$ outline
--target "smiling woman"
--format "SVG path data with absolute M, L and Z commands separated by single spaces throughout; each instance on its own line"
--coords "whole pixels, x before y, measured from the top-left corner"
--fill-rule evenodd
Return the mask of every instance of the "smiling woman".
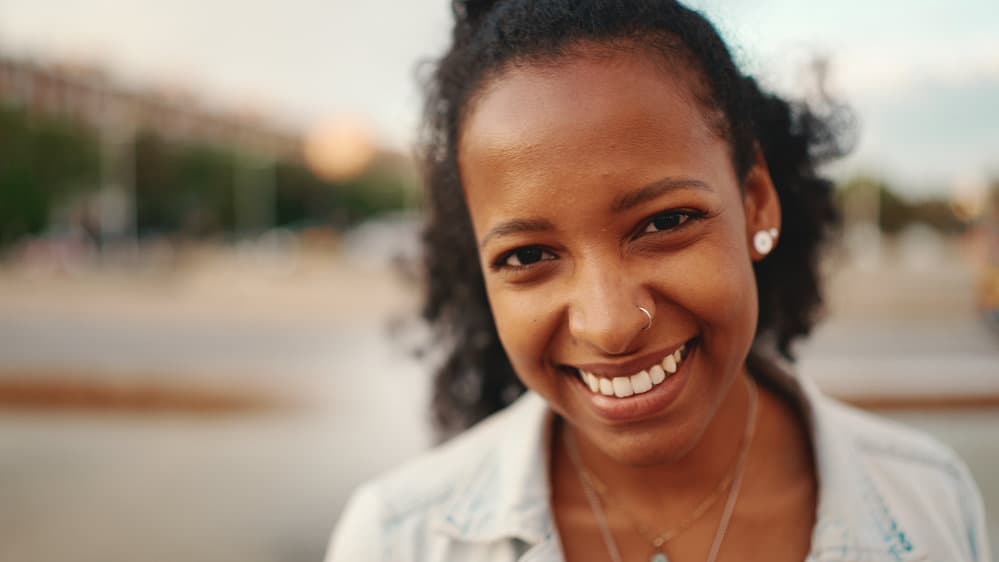
M 429 85 L 425 158 L 429 198 L 425 256 L 429 289 L 425 311 L 450 353 L 437 374 L 434 407 L 442 433 L 463 435 L 356 492 L 331 543 L 329 560 L 779 560 L 989 560 L 981 502 L 963 464 L 941 445 L 841 406 L 786 370 L 791 341 L 809 332 L 820 297 L 816 263 L 822 241 L 835 221 L 830 184 L 814 171 L 820 160 L 837 154 L 834 133 L 808 109 L 767 94 L 736 68 L 720 36 L 702 16 L 671 1 L 630 2 L 501 0 L 457 3 L 453 43 Z

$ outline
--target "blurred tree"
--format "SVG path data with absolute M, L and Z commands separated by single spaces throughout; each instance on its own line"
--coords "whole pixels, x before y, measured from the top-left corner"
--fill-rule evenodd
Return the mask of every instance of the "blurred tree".
M 95 136 L 89 132 L 62 121 L 33 116 L 20 109 L 0 107 L 0 247 L 7 246 L 23 236 L 39 234 L 46 229 L 52 207 L 76 193 L 97 189 L 100 167 L 99 146 Z
M 233 231 L 234 223 L 234 176 L 235 154 L 224 149 L 203 145 L 169 143 L 152 132 L 144 131 L 137 136 L 135 150 L 136 169 L 135 174 L 139 231 L 141 235 L 174 233 L 185 237 L 198 239 Z
M 96 192 L 101 180 L 101 145 L 98 133 L 75 127 L 64 121 L 31 116 L 24 110 L 0 107 L 0 249 L 24 236 L 37 235 L 47 228 L 53 209 L 82 192 Z M 138 131 L 134 143 L 134 161 L 128 162 L 135 183 L 136 225 L 140 236 L 177 234 L 194 239 L 233 234 L 237 224 L 236 188 L 249 189 L 254 186 L 237 185 L 238 167 L 250 159 L 241 158 L 236 148 L 169 141 L 151 130 Z M 268 198 L 249 202 L 273 205 L 273 224 L 293 228 L 323 226 L 339 231 L 376 215 L 415 205 L 416 183 L 399 163 L 391 160 L 387 163 L 375 164 L 359 177 L 334 183 L 320 178 L 297 161 L 276 162 L 273 172 L 273 191 Z M 239 194 L 245 197 L 263 197 L 261 189 Z
M 896 234 L 905 228 L 912 220 L 911 206 L 903 199 L 886 183 L 878 180 L 877 185 L 879 200 L 880 215 L 879 220 L 879 225 L 883 232 L 890 234 Z
M 319 178 L 304 165 L 286 163 L 279 166 L 277 172 L 277 223 L 283 226 L 325 226 L 341 230 L 380 214 L 413 206 L 415 188 L 404 175 L 388 167 L 373 167 L 360 176 L 349 180 L 333 182 Z
M 967 226 L 954 212 L 951 203 L 942 198 L 933 198 L 916 201 L 911 207 L 912 221 L 922 223 L 932 227 L 942 233 L 949 234 L 957 234 L 963 232 Z
M 176 212 L 171 201 L 172 172 L 168 144 L 161 138 L 150 131 L 140 131 L 136 136 L 134 149 L 135 155 L 135 170 L 134 175 L 136 199 L 137 225 L 140 235 L 156 234 L 169 232 L 177 227 Z
M 21 236 L 41 231 L 46 224 L 49 202 L 48 194 L 36 186 L 33 171 L 33 160 L 29 144 L 30 134 L 26 117 L 23 113 L 8 109 L 0 109 L 0 245 L 7 245 Z
M 412 199 L 411 192 L 415 190 L 401 175 L 390 170 L 373 167 L 360 177 L 335 185 L 335 191 L 339 205 L 345 214 L 347 222 L 353 224 L 382 213 L 403 209 L 410 206 Z
M 275 173 L 276 190 L 275 199 L 275 221 L 278 226 L 295 228 L 319 226 L 336 227 L 343 226 L 337 223 L 336 198 L 332 186 L 316 176 L 302 164 L 285 162 L 278 164 Z
M 889 234 L 896 234 L 912 224 L 921 223 L 931 227 L 942 233 L 958 233 L 966 226 L 953 212 L 950 202 L 945 197 L 929 198 L 912 201 L 903 197 L 884 180 L 872 175 L 862 174 L 853 177 L 840 185 L 837 197 L 842 208 L 850 198 L 873 198 L 877 214 L 877 224 L 882 231 Z
M 234 191 L 235 155 L 224 149 L 202 145 L 188 145 L 180 147 L 175 156 L 175 177 L 174 182 L 180 231 L 185 235 L 196 238 L 233 232 L 235 226 Z

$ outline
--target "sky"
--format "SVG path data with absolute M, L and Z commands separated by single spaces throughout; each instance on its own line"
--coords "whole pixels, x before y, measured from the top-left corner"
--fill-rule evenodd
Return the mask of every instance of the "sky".
M 404 150 L 414 138 L 420 106 L 417 69 L 445 49 L 451 24 L 448 0 L 0 0 L 0 49 L 16 55 L 98 62 L 126 82 L 149 85 L 181 85 L 217 106 L 258 108 L 303 130 L 322 122 L 361 117 L 386 146 Z M 807 91 L 807 63 L 817 55 L 831 59 L 830 89 L 857 115 L 859 139 L 853 155 L 832 169 L 840 177 L 864 171 L 882 174 L 913 196 L 945 192 L 999 175 L 999 5 L 993 0 L 841 0 L 834 2 L 803 0 L 692 0 L 691 5 L 704 11 L 721 29 L 744 68 L 760 76 L 764 83 L 784 94 L 799 95 Z

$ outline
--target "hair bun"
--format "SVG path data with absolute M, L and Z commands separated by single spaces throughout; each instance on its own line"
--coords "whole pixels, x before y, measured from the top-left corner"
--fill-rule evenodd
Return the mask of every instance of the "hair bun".
M 452 0 L 451 6 L 456 20 L 459 24 L 465 24 L 475 27 L 481 20 L 493 7 L 496 3 L 496 0 Z

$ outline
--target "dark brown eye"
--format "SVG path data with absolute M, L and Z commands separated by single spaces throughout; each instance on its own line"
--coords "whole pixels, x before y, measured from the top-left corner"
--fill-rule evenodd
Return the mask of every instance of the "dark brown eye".
M 525 268 L 543 261 L 555 259 L 554 255 L 540 247 L 523 247 L 511 251 L 503 255 L 494 263 L 493 268 L 498 269 L 508 268 L 510 269 Z
M 522 266 L 536 263 L 542 260 L 544 252 L 539 248 L 523 248 L 515 251 L 509 256 L 506 261 L 509 265 L 516 266 Z
M 676 228 L 688 221 L 691 217 L 690 213 L 681 211 L 673 211 L 662 213 L 653 217 L 644 231 L 647 233 L 661 231 L 668 231 Z

